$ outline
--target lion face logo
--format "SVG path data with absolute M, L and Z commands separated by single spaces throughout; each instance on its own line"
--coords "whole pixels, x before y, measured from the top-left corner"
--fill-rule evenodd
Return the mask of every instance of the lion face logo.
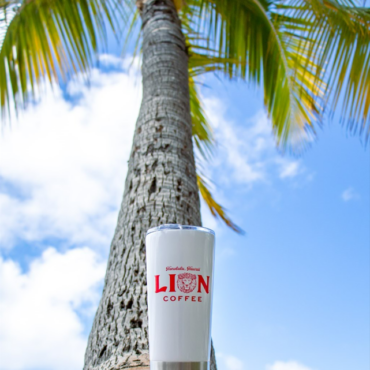
M 177 285 L 178 287 L 181 292 L 185 293 L 189 293 L 193 291 L 195 289 L 196 285 L 196 275 L 189 273 L 178 274 Z

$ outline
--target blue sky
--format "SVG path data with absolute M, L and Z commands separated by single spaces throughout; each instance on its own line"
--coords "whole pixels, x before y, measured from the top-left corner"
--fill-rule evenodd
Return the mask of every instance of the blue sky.
M 271 167 L 266 174 L 266 180 L 251 185 L 230 183 L 221 187 L 236 220 L 247 232 L 247 236 L 241 237 L 222 230 L 218 239 L 218 252 L 229 250 L 229 255 L 218 259 L 214 324 L 214 337 L 222 352 L 231 353 L 242 361 L 246 369 L 263 369 L 265 363 L 273 363 L 277 359 L 282 361 L 295 360 L 312 369 L 368 369 L 369 363 L 369 156 L 356 138 L 348 138 L 344 130 L 333 123 L 319 133 L 319 139 L 302 157 L 298 158 L 300 170 L 292 177 L 278 178 Z M 228 87 L 228 96 L 220 96 L 223 102 L 228 101 L 225 115 L 239 126 L 245 125 L 249 115 L 244 116 L 242 107 L 241 96 L 246 96 L 245 101 L 253 100 L 253 95 L 248 89 Z M 215 169 L 214 173 L 220 184 L 226 174 Z
M 244 236 L 237 235 L 215 220 L 203 206 L 203 224 L 216 230 L 217 242 L 215 294 L 213 317 L 213 336 L 220 370 L 369 370 L 369 230 L 370 218 L 369 195 L 369 153 L 356 137 L 352 137 L 336 122 L 326 124 L 309 150 L 298 157 L 282 155 L 276 150 L 268 121 L 263 109 L 261 91 L 241 83 L 235 84 L 207 75 L 202 90 L 206 110 L 218 141 L 218 150 L 207 171 L 215 184 L 214 194 L 229 211 L 234 221 L 247 232 Z M 127 59 L 121 60 L 117 48 L 112 48 L 100 58 L 100 68 L 92 71 L 89 89 L 78 76 L 61 90 L 46 90 L 36 105 L 30 107 L 11 128 L 5 128 L 0 140 L 0 311 L 0 369 L 81 369 L 86 340 L 101 291 L 107 255 L 121 199 L 133 129 L 140 102 L 140 74 L 136 63 L 129 71 Z

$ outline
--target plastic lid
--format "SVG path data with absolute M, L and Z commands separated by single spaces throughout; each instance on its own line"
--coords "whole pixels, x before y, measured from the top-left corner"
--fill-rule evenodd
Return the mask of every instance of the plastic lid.
M 165 230 L 193 230 L 210 233 L 210 234 L 215 235 L 214 231 L 208 228 L 197 226 L 188 225 L 172 224 L 165 224 L 152 228 L 148 230 L 146 235 L 150 234 L 154 232 Z

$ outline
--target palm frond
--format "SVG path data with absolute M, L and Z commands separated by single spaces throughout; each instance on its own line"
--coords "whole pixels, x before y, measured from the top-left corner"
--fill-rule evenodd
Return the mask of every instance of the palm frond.
M 195 47 L 189 46 L 189 72 L 191 77 L 195 77 L 207 73 L 212 72 L 223 71 L 224 67 L 226 63 L 236 63 L 236 62 L 214 54 L 210 52 L 209 48 L 205 48 L 197 47 L 195 52 Z
M 294 18 L 312 19 L 310 30 L 306 31 L 307 37 L 317 40 L 312 46 L 313 52 L 318 56 L 320 68 L 323 72 L 324 78 L 327 82 L 328 108 L 332 113 L 339 107 L 342 122 L 347 124 L 348 129 L 353 133 L 358 132 L 367 141 L 370 134 L 370 8 L 365 8 L 360 5 L 348 0 L 328 0 L 324 1 L 316 0 L 299 0 L 286 3 L 277 7 L 279 13 L 284 12 Z
M 298 132 L 315 131 L 315 124 L 320 122 L 323 111 L 324 84 L 319 73 L 315 54 L 311 45 L 313 40 L 302 34 L 302 30 L 309 26 L 309 21 L 296 18 L 288 20 L 282 17 L 277 17 L 273 10 L 272 3 L 262 0 L 240 0 L 236 2 L 225 0 L 191 0 L 184 12 L 188 11 L 192 30 L 203 37 L 194 37 L 192 46 L 193 50 L 206 49 L 202 54 L 214 55 L 216 49 L 218 59 L 216 64 L 210 65 L 210 69 L 220 70 L 230 78 L 240 78 L 264 87 L 264 102 L 271 119 L 278 143 L 283 148 L 290 143 L 289 139 Z
M 350 0 L 293 0 L 289 1 L 241 0 L 235 2 L 227 0 L 189 0 L 188 5 L 183 11 L 187 32 L 196 35 L 189 39 L 191 45 L 190 49 L 202 55 L 201 62 L 206 64 L 203 69 L 199 61 L 199 73 L 214 70 L 221 71 L 231 78 L 241 78 L 264 87 L 265 105 L 270 116 L 277 141 L 283 148 L 288 144 L 296 141 L 297 132 L 304 137 L 315 132 L 315 127 L 321 124 L 325 110 L 335 112 L 341 105 L 341 118 L 351 132 L 359 132 L 367 141 L 370 134 L 370 9 L 359 6 Z M 215 61 L 215 54 L 220 59 Z
M 34 0 L 21 2 L 6 29 L 0 51 L 0 109 L 3 116 L 6 111 L 11 111 L 10 102 L 14 102 L 15 111 L 26 104 L 35 93 L 39 84 L 46 80 L 50 82 L 60 81 L 72 72 L 81 71 L 86 71 L 93 65 L 100 41 L 104 42 L 106 34 L 106 22 L 116 31 L 126 21 L 128 8 L 123 6 L 119 0 L 76 0 L 72 1 L 56 0 Z M 6 14 L 8 8 L 14 4 L 14 0 L 0 0 L 0 13 Z M 131 3 L 127 0 L 127 4 Z
M 202 197 L 206 203 L 214 217 L 220 217 L 226 224 L 228 226 L 233 230 L 238 233 L 244 233 L 244 231 L 234 223 L 231 220 L 227 215 L 225 209 L 215 200 L 210 191 L 207 183 L 204 177 L 202 177 L 198 172 L 197 177 L 197 183 Z
M 220 217 L 226 225 L 238 233 L 243 233 L 243 230 L 238 227 L 226 214 L 225 210 L 214 198 L 209 188 L 206 178 L 201 173 L 198 167 L 210 161 L 216 144 L 210 124 L 209 124 L 199 95 L 197 89 L 196 79 L 201 75 L 208 72 L 222 71 L 226 62 L 225 58 L 218 56 L 217 51 L 205 46 L 199 45 L 206 40 L 192 27 L 191 16 L 189 9 L 180 13 L 183 30 L 187 43 L 189 59 L 188 63 L 189 69 L 189 84 L 190 106 L 192 122 L 192 135 L 197 148 L 202 157 L 197 160 L 197 183 L 201 196 L 210 210 L 212 215 L 216 218 Z
M 190 108 L 192 124 L 192 135 L 197 148 L 199 152 L 205 160 L 209 159 L 213 152 L 215 145 L 215 141 L 212 130 L 208 122 L 201 102 L 198 93 L 195 81 L 192 77 L 189 77 L 189 86 L 190 104 Z
M 197 18 L 199 11 L 195 11 L 192 7 L 187 6 L 180 14 L 183 32 L 185 36 L 188 50 L 189 60 L 188 64 L 189 66 L 189 73 L 191 77 L 198 76 L 205 73 L 220 71 L 224 70 L 226 64 L 237 64 L 237 60 L 228 59 L 221 55 L 217 49 L 212 49 L 209 44 L 209 39 L 201 34 L 197 28 L 196 30 L 197 25 L 193 23 Z
M 7 29 L 12 19 L 16 13 L 19 7 L 19 2 L 16 0 L 0 0 L 0 48 L 1 48 Z

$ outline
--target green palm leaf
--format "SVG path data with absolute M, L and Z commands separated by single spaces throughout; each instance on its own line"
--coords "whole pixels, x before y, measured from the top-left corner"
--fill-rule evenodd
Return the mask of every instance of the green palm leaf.
M 115 29 L 119 28 L 116 24 L 124 18 L 127 7 L 123 8 L 119 0 L 76 0 L 72 1 L 54 0 L 35 0 L 25 1 L 15 8 L 14 0 L 0 0 L 0 13 L 5 21 L 12 10 L 13 16 L 6 29 L 0 51 L 0 109 L 3 115 L 11 110 L 10 102 L 14 102 L 15 111 L 22 105 L 26 104 L 35 93 L 37 87 L 42 81 L 47 80 L 51 83 L 59 82 L 73 71 L 87 71 L 94 61 L 95 54 L 98 50 L 98 42 L 105 39 L 105 27 L 107 23 Z
M 212 154 L 215 143 L 214 137 L 209 123 L 208 122 L 201 102 L 198 93 L 195 81 L 192 77 L 189 77 L 189 84 L 190 106 L 191 115 L 192 123 L 192 135 L 196 146 L 200 153 L 204 159 L 209 159 Z
M 347 124 L 348 129 L 352 132 L 358 131 L 367 141 L 370 133 L 370 9 L 357 6 L 352 1 L 342 0 L 328 0 L 324 1 L 312 0 L 306 2 L 301 0 L 278 6 L 278 10 L 285 13 L 289 12 L 293 18 L 303 18 L 312 20 L 310 29 L 306 31 L 307 37 L 318 40 L 312 47 L 312 52 L 318 55 L 319 64 L 328 87 L 327 92 L 328 109 L 333 113 L 339 105 L 342 122 Z
M 306 143 L 298 140 L 314 133 L 317 125 L 321 124 L 325 111 L 334 112 L 339 106 L 342 119 L 352 133 L 357 131 L 368 141 L 370 129 L 370 11 L 348 0 L 237 0 L 174 0 L 180 14 L 189 52 L 189 90 L 194 142 L 204 160 L 210 160 L 215 141 L 197 90 L 197 77 L 203 73 L 219 71 L 232 79 L 237 78 L 263 86 L 265 105 L 270 116 L 278 144 L 284 149 L 289 144 Z M 138 18 L 131 0 L 31 0 L 20 2 L 13 0 L 0 0 L 0 109 L 2 114 L 13 109 L 12 102 L 16 111 L 30 100 L 42 82 L 59 83 L 73 72 L 88 71 L 93 64 L 100 45 L 104 45 L 106 23 L 117 33 L 132 22 L 127 33 L 133 30 Z M 198 182 L 201 194 L 213 213 L 219 215 L 229 226 L 234 224 L 226 217 L 224 210 L 213 198 L 205 180 L 200 176 Z
M 197 162 L 197 182 L 200 194 L 214 217 L 219 217 L 228 226 L 238 233 L 242 233 L 243 232 L 230 218 L 226 213 L 226 210 L 217 202 L 209 189 L 209 185 L 199 169 L 203 165 L 204 165 L 212 159 L 213 150 L 216 144 L 210 124 L 209 124 L 197 91 L 195 80 L 192 76 L 194 70 L 190 69 L 189 85 L 190 105 L 192 124 L 192 135 L 196 146 L 201 156 Z
M 318 65 L 311 45 L 313 41 L 309 37 L 302 35 L 302 31 L 310 26 L 307 20 L 285 18 L 274 13 L 272 3 L 256 0 L 242 0 L 235 2 L 224 0 L 192 0 L 183 12 L 191 15 L 184 15 L 185 19 L 191 19 L 187 23 L 192 31 L 196 30 L 198 37 L 193 37 L 194 43 L 191 47 L 199 53 L 207 56 L 211 55 L 214 63 L 212 69 L 222 70 L 229 78 L 241 78 L 256 84 L 262 84 L 264 88 L 265 104 L 272 121 L 273 127 L 278 143 L 284 147 L 292 136 L 299 132 L 314 131 L 314 123 L 320 121 L 323 111 L 324 84 L 318 71 Z
M 205 202 L 209 208 L 213 216 L 221 218 L 226 224 L 228 226 L 233 230 L 238 233 L 244 233 L 244 231 L 234 223 L 231 220 L 226 214 L 225 210 L 220 204 L 216 202 L 209 189 L 207 182 L 203 176 L 198 173 L 197 176 L 197 182 L 199 189 L 201 195 Z

